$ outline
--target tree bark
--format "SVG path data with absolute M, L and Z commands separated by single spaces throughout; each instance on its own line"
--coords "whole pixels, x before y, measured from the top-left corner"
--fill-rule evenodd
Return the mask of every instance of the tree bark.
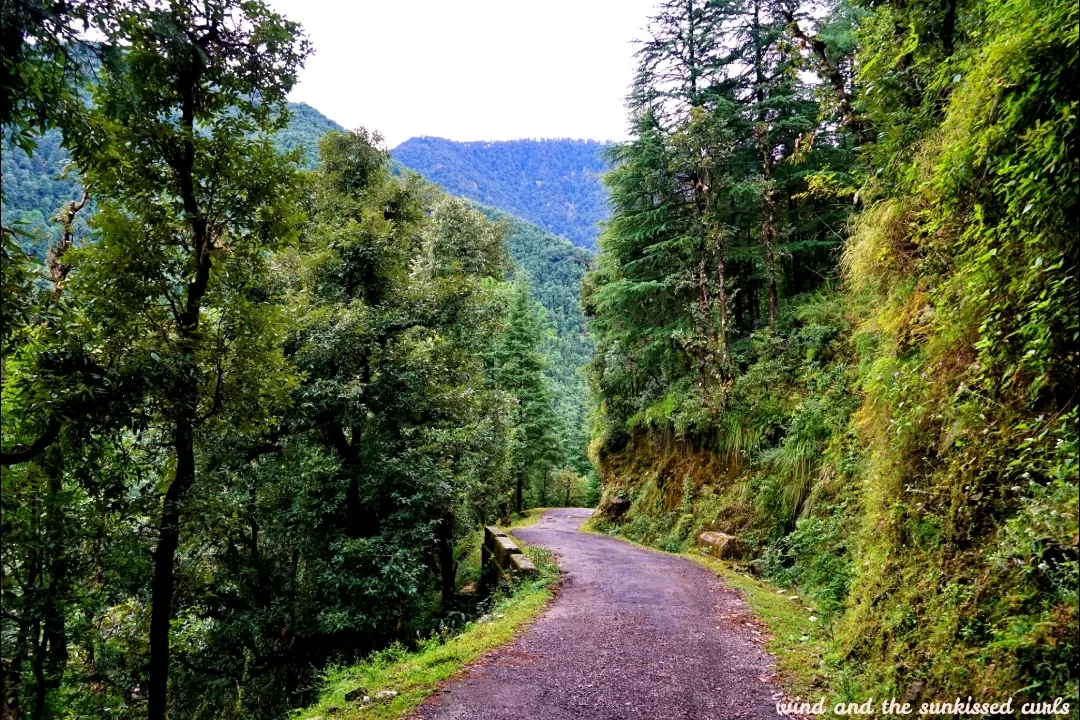
M 154 553 L 154 572 L 152 581 L 148 705 L 148 717 L 152 720 L 165 720 L 167 712 L 167 694 L 170 654 L 171 603 L 175 587 L 174 569 L 176 552 L 179 540 L 181 515 L 188 491 L 195 481 L 194 436 L 194 407 L 182 409 L 183 416 L 177 420 L 173 435 L 173 443 L 176 456 L 176 471 L 165 497 L 161 517 L 158 543 Z
M 775 228 L 774 211 L 771 187 L 766 186 L 762 194 L 762 233 L 765 256 L 767 293 L 770 332 L 776 333 L 777 309 L 776 264 L 774 245 Z
M 166 720 L 170 648 L 171 603 L 175 589 L 175 554 L 179 543 L 181 519 L 188 492 L 196 480 L 195 453 L 195 434 L 199 387 L 198 370 L 193 361 L 199 342 L 199 318 L 203 299 L 208 288 L 212 264 L 210 255 L 213 245 L 206 218 L 201 215 L 195 191 L 194 174 L 194 89 L 200 74 L 195 71 L 181 103 L 182 110 L 181 125 L 186 134 L 175 166 L 186 218 L 191 231 L 191 252 L 196 270 L 194 278 L 187 284 L 185 304 L 177 319 L 181 365 L 173 395 L 176 409 L 172 442 L 176 458 L 174 478 L 165 495 L 159 527 L 159 540 L 154 552 L 154 571 L 151 589 L 151 614 L 148 695 L 148 720 Z
M 456 589 L 456 564 L 453 557 L 453 517 L 447 513 L 440 521 L 438 543 L 438 552 L 441 575 L 441 591 L 444 610 L 448 607 L 448 603 L 454 598 Z
M 762 161 L 762 171 L 763 181 L 760 205 L 761 219 L 761 230 L 765 261 L 767 295 L 770 331 L 776 333 L 777 306 L 775 239 L 776 232 L 775 221 L 775 205 L 773 197 L 773 184 L 772 175 L 774 160 L 769 142 L 769 129 L 763 122 L 756 130 Z
M 873 133 L 866 119 L 856 113 L 846 79 L 838 64 L 834 62 L 827 56 L 827 44 L 817 36 L 812 36 L 800 27 L 793 8 L 788 7 L 781 10 L 784 19 L 796 39 L 811 52 L 821 74 L 829 84 L 840 108 L 841 123 L 855 135 L 859 146 L 866 145 L 873 141 Z
M 704 336 L 711 336 L 712 344 L 716 344 L 716 332 L 711 321 L 711 307 L 708 289 L 708 280 L 706 270 L 706 258 L 703 251 L 699 257 L 698 277 L 699 287 L 699 308 Z M 708 359 L 709 349 L 703 344 L 698 350 L 699 374 L 699 381 L 701 396 L 704 401 L 707 388 L 709 363 Z
M 716 271 L 718 288 L 717 293 L 720 312 L 720 332 L 719 337 L 721 362 L 726 365 L 730 359 L 729 352 L 729 316 L 728 299 L 726 291 L 726 263 L 724 255 L 724 244 L 718 233 L 716 242 L 717 262 L 717 267 Z

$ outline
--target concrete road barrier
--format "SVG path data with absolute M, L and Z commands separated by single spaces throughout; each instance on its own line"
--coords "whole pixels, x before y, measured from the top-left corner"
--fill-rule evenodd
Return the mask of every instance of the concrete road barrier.
M 505 532 L 494 526 L 486 526 L 484 532 L 484 540 L 482 548 L 482 574 L 484 586 L 489 589 L 508 576 L 530 576 L 538 574 L 537 568 Z

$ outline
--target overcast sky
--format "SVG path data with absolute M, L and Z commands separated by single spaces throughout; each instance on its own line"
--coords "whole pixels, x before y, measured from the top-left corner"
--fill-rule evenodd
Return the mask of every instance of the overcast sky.
M 346 127 L 364 126 L 382 132 L 390 148 L 413 136 L 430 135 L 462 141 L 565 137 L 606 140 L 626 138 L 626 115 L 623 102 L 633 73 L 633 40 L 641 37 L 655 0 L 268 0 L 275 9 L 303 25 L 315 49 L 290 99 L 307 103 Z

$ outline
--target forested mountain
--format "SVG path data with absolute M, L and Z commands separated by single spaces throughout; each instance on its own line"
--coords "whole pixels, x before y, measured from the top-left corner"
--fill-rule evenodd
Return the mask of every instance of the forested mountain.
M 593 262 L 591 253 L 524 221 L 491 208 L 480 206 L 480 210 L 491 220 L 506 223 L 509 227 L 507 242 L 513 264 L 524 273 L 531 297 L 543 308 L 542 323 L 545 329 L 543 347 L 548 363 L 548 373 L 555 386 L 555 404 L 566 433 L 562 441 L 567 450 L 568 461 L 579 473 L 586 474 L 592 470 L 585 455 L 587 440 L 587 389 L 583 370 L 593 351 L 592 339 L 586 328 L 579 298 L 582 278 Z
M 82 190 L 77 171 L 69 168 L 70 154 L 62 145 L 61 132 L 54 127 L 35 139 L 36 147 L 31 156 L 13 143 L 7 133 L 0 157 L 0 170 L 2 174 L 4 223 L 10 227 L 18 227 L 36 237 L 23 238 L 24 244 L 36 255 L 43 258 L 48 245 L 57 239 L 57 226 L 51 220 L 66 202 L 79 199 Z M 304 166 L 314 169 L 317 159 L 318 141 L 327 131 L 344 129 L 308 105 L 301 103 L 289 103 L 289 124 L 273 133 L 275 147 L 282 151 L 300 150 Z M 84 217 L 78 217 L 76 232 L 80 237 L 86 233 Z
M 396 160 L 451 192 L 526 220 L 553 234 L 567 238 L 580 247 L 595 249 L 599 223 L 607 218 L 607 195 L 598 177 L 608 167 L 603 155 L 605 144 L 596 141 L 562 139 L 491 142 L 457 142 L 435 137 L 418 137 L 404 141 L 390 152 Z
M 736 534 L 749 544 L 756 572 L 812 601 L 827 647 L 812 689 L 847 699 L 897 696 L 916 701 L 981 693 L 994 698 L 1062 698 L 1076 708 L 1078 522 L 1078 248 L 1075 235 L 1080 173 L 1077 151 L 1078 8 L 1071 0 L 994 0 L 978 3 L 845 1 L 805 7 L 795 2 L 667 0 L 652 18 L 629 101 L 636 136 L 613 149 L 612 218 L 600 241 L 597 269 L 584 280 L 586 308 L 598 347 L 589 369 L 595 407 L 591 449 L 603 475 L 606 528 L 674 551 L 688 546 L 705 529 Z
M 302 154 L 304 166 L 310 169 L 316 168 L 318 161 L 318 141 L 329 131 L 344 131 L 344 128 L 306 103 L 290 103 L 288 107 L 290 116 L 286 127 L 274 133 L 274 143 L 281 151 L 289 151 L 299 148 Z

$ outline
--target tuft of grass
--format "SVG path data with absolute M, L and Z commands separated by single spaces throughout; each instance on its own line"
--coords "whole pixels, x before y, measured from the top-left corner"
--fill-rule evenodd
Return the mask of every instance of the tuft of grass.
M 442 686 L 488 652 L 512 640 L 545 609 L 560 578 L 559 570 L 550 553 L 544 549 L 521 546 L 540 571 L 539 578 L 517 582 L 508 595 L 495 601 L 488 622 L 470 622 L 456 635 L 436 635 L 418 643 L 415 651 L 396 644 L 373 654 L 359 664 L 329 667 L 325 674 L 319 700 L 305 708 L 294 711 L 293 720 L 389 720 L 405 717 Z M 361 686 L 372 699 L 371 703 L 345 702 L 345 695 Z M 381 701 L 373 699 L 379 690 L 391 690 L 398 694 L 391 699 Z
M 539 521 L 544 513 L 552 508 L 544 507 L 525 509 L 520 513 L 513 513 L 511 517 L 511 523 L 507 526 L 499 526 L 509 530 L 526 527 L 534 524 Z

